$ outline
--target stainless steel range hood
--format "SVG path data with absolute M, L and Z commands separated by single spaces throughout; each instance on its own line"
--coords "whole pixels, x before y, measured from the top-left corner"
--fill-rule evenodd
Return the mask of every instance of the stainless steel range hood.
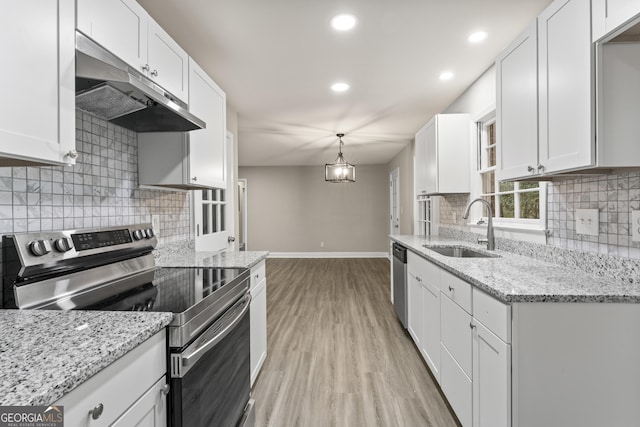
M 104 48 L 80 32 L 76 32 L 76 107 L 126 128 L 139 132 L 179 132 L 205 128 L 206 123 L 186 110 L 188 106 Z

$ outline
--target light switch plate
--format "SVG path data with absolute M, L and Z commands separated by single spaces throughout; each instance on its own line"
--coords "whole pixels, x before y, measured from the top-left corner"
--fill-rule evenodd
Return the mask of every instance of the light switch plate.
M 632 241 L 636 242 L 640 242 L 640 210 L 633 210 L 631 213 L 631 223 L 632 237 Z
M 151 215 L 151 217 L 152 227 L 155 233 L 158 234 L 160 227 L 160 219 L 158 215 Z
M 575 224 L 576 233 L 584 235 L 598 236 L 599 232 L 599 209 L 576 209 L 575 214 Z

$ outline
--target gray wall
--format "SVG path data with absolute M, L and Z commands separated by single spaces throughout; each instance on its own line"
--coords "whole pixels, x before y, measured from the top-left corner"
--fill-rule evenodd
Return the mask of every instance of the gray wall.
M 358 165 L 356 183 L 336 184 L 324 182 L 324 166 L 254 167 L 239 167 L 239 178 L 247 178 L 248 212 L 248 232 L 247 241 L 249 250 L 266 250 L 274 252 L 388 252 L 388 230 L 389 202 L 388 171 L 386 165 L 367 166 Z

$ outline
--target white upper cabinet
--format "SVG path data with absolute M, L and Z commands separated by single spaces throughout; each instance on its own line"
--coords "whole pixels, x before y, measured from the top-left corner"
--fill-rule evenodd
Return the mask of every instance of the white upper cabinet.
M 604 38 L 624 25 L 640 14 L 640 2 L 637 0 L 592 0 L 593 40 L 594 42 Z
M 498 179 L 507 179 L 527 176 L 537 172 L 538 156 L 538 103 L 537 48 L 537 26 L 535 21 L 503 51 L 496 61 L 496 99 L 497 172 Z
M 594 72 L 594 50 L 591 40 L 590 2 L 582 0 L 555 0 L 537 19 L 537 27 L 531 26 L 501 54 L 496 62 L 497 90 L 497 109 L 498 179 L 504 180 L 525 178 L 595 167 L 594 101 L 595 97 Z
M 594 49 L 591 42 L 590 7 L 589 1 L 581 0 L 556 0 L 538 17 L 539 135 L 539 159 L 542 173 L 549 173 L 591 166 L 595 164 L 594 105 L 593 55 Z
M 469 160 L 470 126 L 470 120 L 468 114 L 437 114 L 416 134 L 416 143 L 415 164 L 419 167 L 425 167 L 416 173 L 416 194 L 443 194 L 468 193 L 470 184 L 470 164 Z M 421 148 L 424 143 L 424 152 Z M 421 189 L 426 188 L 426 193 Z M 424 158 L 417 157 L 424 155 Z
M 189 132 L 191 169 L 194 171 L 191 178 L 193 183 L 216 188 L 226 188 L 227 163 L 226 140 L 226 94 L 204 71 L 197 63 L 189 58 L 189 111 L 204 120 L 207 128 Z
M 213 188 L 226 189 L 227 162 L 226 127 L 226 95 L 216 84 L 191 58 L 189 64 L 189 111 L 205 121 L 207 128 L 184 132 L 155 132 L 138 134 L 138 165 L 139 181 L 141 185 L 159 186 L 184 189 Z
M 427 190 L 426 186 L 427 182 L 426 154 L 427 134 L 427 128 L 423 127 L 416 133 L 415 137 L 414 160 L 414 187 L 416 195 L 427 195 Z
M 0 47 L 3 57 L 2 77 L 0 81 L 0 89 L 3 98 L 0 107 L 0 166 L 13 166 L 29 164 L 75 164 L 75 143 L 75 0 L 25 0 L 4 3 L 0 15 Z
M 130 65 L 136 70 L 144 74 L 173 95 L 184 101 L 187 99 L 188 77 L 188 55 L 148 14 L 135 0 L 116 0 L 112 1 L 96 0 L 77 0 L 77 28 Z

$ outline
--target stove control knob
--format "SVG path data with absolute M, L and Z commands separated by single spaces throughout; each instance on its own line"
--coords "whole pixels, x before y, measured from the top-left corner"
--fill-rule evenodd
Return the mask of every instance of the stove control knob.
M 139 230 L 135 230 L 133 233 L 134 240 L 140 240 L 144 237 L 143 230 L 137 229 Z
M 32 254 L 36 256 L 42 256 L 48 254 L 51 250 L 51 243 L 47 240 L 34 240 L 28 244 L 29 249 Z
M 149 228 L 145 230 L 147 240 L 148 239 L 150 239 L 154 237 L 154 234 L 153 229 Z
M 63 237 L 65 238 L 59 238 L 54 241 L 54 245 L 56 250 L 60 252 L 66 252 L 73 248 L 73 243 L 72 239 L 68 237 Z

